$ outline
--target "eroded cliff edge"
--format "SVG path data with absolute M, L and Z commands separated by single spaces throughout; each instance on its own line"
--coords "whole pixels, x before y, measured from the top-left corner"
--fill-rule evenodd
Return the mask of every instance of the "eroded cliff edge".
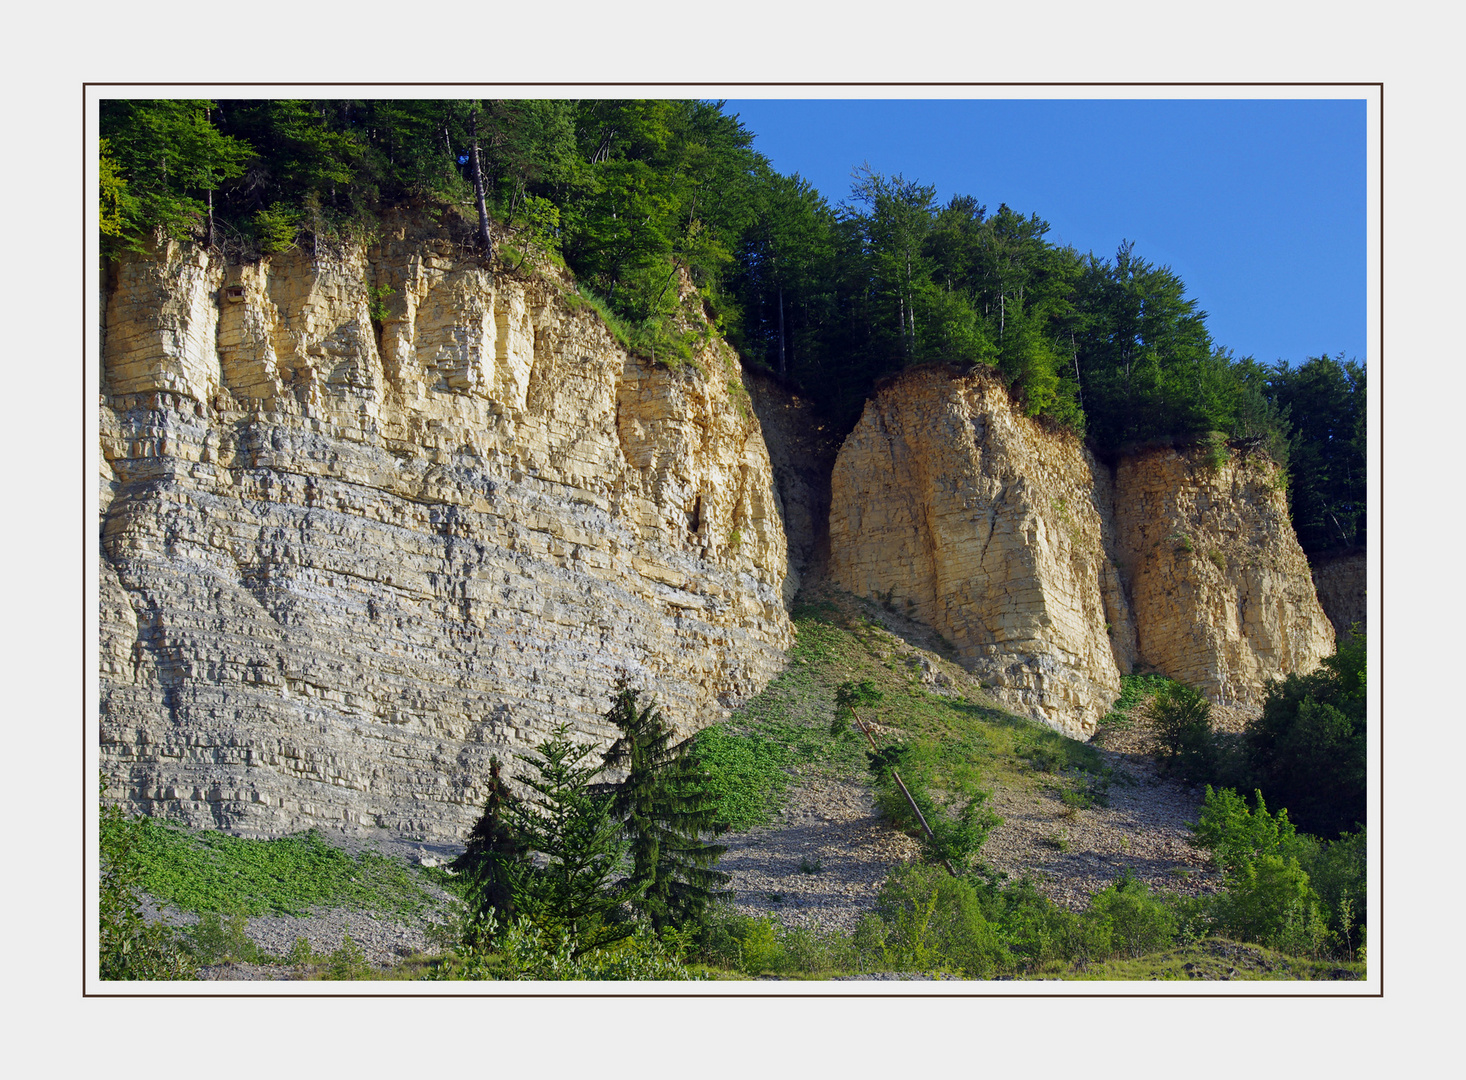
M 1217 700 L 1243 704 L 1258 700 L 1268 678 L 1312 668 L 1333 649 L 1333 632 L 1318 603 L 1272 463 L 1234 450 L 1155 450 L 1125 458 L 1112 474 L 1076 437 L 1030 420 L 1011 404 L 1006 388 L 991 374 L 925 367 L 902 374 L 877 393 L 839 452 L 831 483 L 830 576 L 842 587 L 905 610 L 949 638 L 965 662 L 1008 704 L 1078 737 L 1090 734 L 1119 691 L 1119 678 L 1140 665 L 1194 683 Z
M 559 274 L 492 272 L 425 221 L 402 221 L 372 248 L 282 255 L 234 267 L 204 252 L 172 246 L 113 265 L 105 290 L 102 395 L 101 740 L 110 793 L 150 814 L 271 834 L 318 824 L 459 837 L 478 811 L 489 755 L 528 750 L 556 719 L 596 736 L 618 671 L 653 691 L 683 731 L 703 725 L 765 685 L 793 636 L 783 602 L 788 557 L 767 454 L 735 354 L 713 334 L 703 340 L 697 366 L 675 371 L 630 356 Z

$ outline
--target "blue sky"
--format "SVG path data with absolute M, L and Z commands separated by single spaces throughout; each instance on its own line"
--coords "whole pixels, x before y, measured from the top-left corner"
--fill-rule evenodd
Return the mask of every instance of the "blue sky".
M 1298 362 L 1323 352 L 1364 359 L 1366 352 L 1366 109 L 1364 101 L 1316 100 L 1004 100 L 731 100 L 725 107 L 757 135 L 754 144 L 781 173 L 799 172 L 835 205 L 849 197 L 851 169 L 867 161 L 874 170 L 936 185 L 939 201 L 969 193 L 994 211 L 1002 203 L 1050 222 L 1049 240 L 1111 258 L 1122 239 L 1134 241 L 1137 256 L 1177 271 L 1207 316 L 1213 339 L 1239 356 Z

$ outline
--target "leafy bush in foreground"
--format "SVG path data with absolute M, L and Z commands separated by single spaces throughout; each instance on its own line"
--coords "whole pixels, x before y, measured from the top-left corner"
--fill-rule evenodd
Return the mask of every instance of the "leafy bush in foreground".
M 128 819 L 119 806 L 104 807 L 100 822 L 101 879 L 99 897 L 100 978 L 107 980 L 168 980 L 193 978 L 190 960 L 179 947 L 176 930 L 163 924 L 149 925 L 142 915 L 140 889 L 142 874 L 136 856 L 142 822 Z

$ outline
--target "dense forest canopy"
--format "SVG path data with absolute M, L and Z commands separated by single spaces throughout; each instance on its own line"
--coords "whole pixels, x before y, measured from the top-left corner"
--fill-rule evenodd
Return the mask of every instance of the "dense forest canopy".
M 916 363 L 986 364 L 1002 372 L 1025 412 L 1084 434 L 1102 458 L 1146 444 L 1224 437 L 1264 449 L 1290 468 L 1294 525 L 1310 553 L 1364 543 L 1364 366 L 1322 353 L 1297 367 L 1234 357 L 1207 332 L 1206 317 L 1174 271 L 1145 261 L 1128 242 L 1105 258 L 1048 242 L 1049 223 L 1001 204 L 994 211 L 967 194 L 939 203 L 933 186 L 859 167 L 847 200 L 833 207 L 799 175 L 781 176 L 752 146 L 754 134 L 714 102 L 653 100 L 320 100 L 109 100 L 101 103 L 100 221 L 105 255 L 138 246 L 157 229 L 251 259 L 299 244 L 369 238 L 384 207 L 415 203 L 437 213 L 473 208 L 475 150 L 497 243 L 563 260 L 586 292 L 596 294 L 632 348 L 664 359 L 689 352 L 675 325 L 678 270 L 688 272 L 720 326 L 747 361 L 776 373 L 815 400 L 839 430 L 852 428 L 877 380 Z

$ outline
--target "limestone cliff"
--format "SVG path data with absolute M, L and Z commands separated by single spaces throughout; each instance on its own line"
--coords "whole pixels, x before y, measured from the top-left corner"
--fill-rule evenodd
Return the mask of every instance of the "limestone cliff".
M 1311 669 L 1334 650 L 1334 633 L 1318 602 L 1306 560 L 1291 524 L 1277 467 L 1263 456 L 1228 452 L 1225 461 L 1213 463 L 1204 450 L 1184 455 L 1165 448 L 1123 458 L 1117 469 L 1115 499 L 1124 570 L 1130 584 L 1138 631 L 1138 652 L 1148 665 L 1204 690 L 1215 701 L 1246 704 L 1257 702 L 1268 679 Z
M 878 394 L 840 450 L 832 480 L 831 577 L 857 595 L 881 598 L 937 629 L 952 642 L 965 662 L 1011 704 L 1075 735 L 1087 734 L 1119 692 L 1121 668 L 1131 653 L 1130 614 L 1109 550 L 1114 544 L 1108 477 L 1076 438 L 1048 431 L 1011 407 L 1004 387 L 991 376 L 929 369 L 909 372 Z
M 102 392 L 101 741 L 112 796 L 172 819 L 269 833 L 316 825 L 389 827 L 428 836 L 459 836 L 478 810 L 488 756 L 527 750 L 559 719 L 598 738 L 613 679 L 625 669 L 685 732 L 707 723 L 761 687 L 778 668 L 792 632 L 782 601 L 788 557 L 767 454 L 735 354 L 714 335 L 706 336 L 696 365 L 675 371 L 632 357 L 558 273 L 491 271 L 427 222 L 401 219 L 371 249 L 285 253 L 243 266 L 175 245 L 113 265 L 105 288 Z
M 877 394 L 840 450 L 832 480 L 831 575 L 843 588 L 905 609 L 950 639 L 965 662 L 1008 703 L 1074 735 L 1090 734 L 1118 692 L 1120 676 L 1139 664 L 1196 684 L 1222 702 L 1254 701 L 1268 677 L 1312 667 L 1332 649 L 1332 633 L 1320 609 L 1270 463 L 1230 452 L 1226 463 L 1211 469 L 1200 452 L 1154 451 L 1123 460 L 1115 476 L 1073 437 L 1023 417 L 992 374 L 928 368 L 906 372 Z

